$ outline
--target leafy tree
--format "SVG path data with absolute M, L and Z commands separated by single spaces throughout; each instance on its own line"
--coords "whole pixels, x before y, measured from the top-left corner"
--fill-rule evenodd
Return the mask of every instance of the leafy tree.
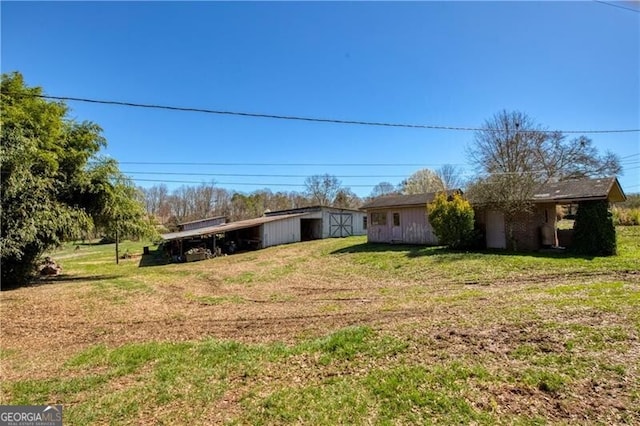
M 313 203 L 324 206 L 330 206 L 332 202 L 338 194 L 338 192 L 341 188 L 341 182 L 334 176 L 327 174 L 322 175 L 315 175 L 307 177 L 305 180 L 306 193 Z
M 2 142 L 0 149 L 0 168 L 2 173 L 0 206 L 2 243 L 0 250 L 2 265 L 1 277 L 3 286 L 20 285 L 26 282 L 34 270 L 41 254 L 67 239 L 79 237 L 94 225 L 109 226 L 117 210 L 113 206 L 124 201 L 123 197 L 115 198 L 117 194 L 122 194 L 123 185 L 112 179 L 121 177 L 114 161 L 90 162 L 106 144 L 98 125 L 88 122 L 79 123 L 67 118 L 68 108 L 63 103 L 47 101 L 37 96 L 42 94 L 42 88 L 26 86 L 21 73 L 2 74 L 1 90 Z M 123 223 L 129 224 L 130 217 L 123 216 Z M 138 216 L 136 220 L 144 220 Z
M 437 194 L 433 202 L 427 206 L 429 220 L 440 243 L 448 246 L 452 248 L 459 248 L 467 246 L 471 242 L 474 232 L 474 212 L 470 203 L 462 197 L 459 193 L 455 193 L 451 196 L 447 197 L 446 193 L 442 192 Z
M 400 184 L 400 189 L 402 193 L 407 195 L 414 194 L 430 193 L 433 192 L 443 191 L 445 188 L 443 183 L 439 176 L 433 171 L 429 169 L 422 169 L 414 173 Z

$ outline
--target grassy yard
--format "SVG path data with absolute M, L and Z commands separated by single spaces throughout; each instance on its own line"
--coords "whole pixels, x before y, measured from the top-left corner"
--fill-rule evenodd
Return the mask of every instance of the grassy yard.
M 428 247 L 368 245 L 362 236 L 300 243 L 193 263 L 141 267 L 142 243 L 125 243 L 122 250 L 135 255 L 115 266 L 113 245 L 70 245 L 50 255 L 63 265 L 63 276 L 28 287 L 1 292 L 0 371 L 2 404 L 63 404 L 65 424 L 414 424 L 451 424 L 640 423 L 640 227 L 619 227 L 617 257 L 589 258 L 559 254 L 463 253 Z

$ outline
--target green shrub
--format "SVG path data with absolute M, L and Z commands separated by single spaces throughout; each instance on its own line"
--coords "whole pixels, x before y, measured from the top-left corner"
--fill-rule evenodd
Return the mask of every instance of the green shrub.
M 471 243 L 474 235 L 474 212 L 468 200 L 463 199 L 461 195 L 457 193 L 452 196 L 447 197 L 445 193 L 439 193 L 435 198 L 434 202 L 429 204 L 427 208 L 429 216 L 429 220 L 440 243 L 448 246 L 452 248 L 459 248 L 467 246 Z
M 576 253 L 597 256 L 616 255 L 616 237 L 612 214 L 609 210 L 607 201 L 602 200 L 600 201 L 590 201 L 580 202 L 578 208 L 574 225 L 573 249 Z

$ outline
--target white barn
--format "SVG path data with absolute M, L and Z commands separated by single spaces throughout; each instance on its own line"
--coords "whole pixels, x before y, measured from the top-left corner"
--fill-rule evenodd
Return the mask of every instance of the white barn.
M 239 249 L 257 249 L 296 242 L 327 238 L 344 237 L 366 234 L 366 215 L 362 211 L 319 206 L 265 213 L 263 217 L 234 222 L 201 227 L 162 235 L 163 240 L 178 245 L 181 254 L 190 246 L 204 246 L 215 251 L 216 245 L 216 236 L 223 235 L 225 240 L 235 242 Z M 201 223 L 208 223 L 205 219 Z

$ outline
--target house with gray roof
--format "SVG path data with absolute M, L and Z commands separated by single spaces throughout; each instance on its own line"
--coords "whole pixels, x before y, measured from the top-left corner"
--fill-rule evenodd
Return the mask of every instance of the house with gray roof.
M 437 245 L 438 240 L 429 221 L 426 206 L 435 199 L 436 192 L 430 193 L 406 195 L 389 195 L 375 198 L 361 207 L 367 214 L 367 232 L 368 242 Z
M 531 200 L 532 206 L 531 211 L 524 211 L 516 217 L 512 226 L 512 236 L 516 250 L 531 251 L 546 247 L 559 245 L 557 226 L 557 205 L 575 205 L 583 202 L 605 200 L 611 203 L 625 201 L 626 197 L 616 177 L 607 178 L 590 178 L 547 183 L 536 190 Z M 395 195 L 379 197 L 368 202 L 361 208 L 367 212 L 368 227 L 367 232 L 368 242 L 437 245 L 438 240 L 428 219 L 426 205 L 434 200 L 436 193 L 409 195 Z M 508 233 L 503 213 L 491 205 L 474 205 L 476 226 L 483 233 L 487 248 L 506 248 Z

